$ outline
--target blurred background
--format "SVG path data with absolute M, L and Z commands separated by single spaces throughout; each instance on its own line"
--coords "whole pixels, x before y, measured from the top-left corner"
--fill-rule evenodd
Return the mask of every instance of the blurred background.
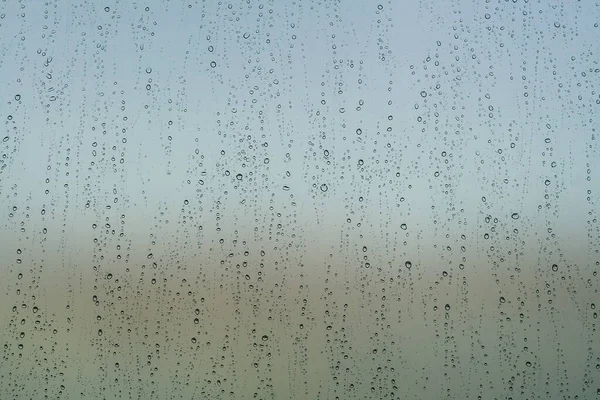
M 600 5 L 590 1 L 420 1 L 416 2 L 298 1 L 23 1 L 0 3 L 0 137 L 1 399 L 592 399 L 600 397 L 600 338 L 598 331 L 600 240 L 599 209 Z

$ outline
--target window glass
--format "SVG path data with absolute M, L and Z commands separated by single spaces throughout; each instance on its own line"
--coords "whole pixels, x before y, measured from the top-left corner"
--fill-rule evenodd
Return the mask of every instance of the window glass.
M 0 257 L 3 276 L 0 293 L 0 399 L 590 399 L 600 397 L 600 338 L 598 333 L 600 240 L 599 214 L 600 10 L 597 2 L 520 0 L 379 2 L 361 1 L 155 1 L 48 1 L 1 1 L 0 6 L 0 153 Z

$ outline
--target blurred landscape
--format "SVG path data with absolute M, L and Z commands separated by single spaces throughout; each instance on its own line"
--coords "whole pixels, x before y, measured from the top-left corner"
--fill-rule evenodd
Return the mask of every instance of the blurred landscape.
M 89 2 L 57 2 L 5 2 L 0 7 L 0 112 L 5 120 L 0 159 L 0 257 L 4 274 L 0 300 L 3 351 L 0 366 L 0 399 L 591 399 L 600 396 L 599 280 L 598 167 L 600 7 L 592 2 L 415 2 L 410 4 L 334 2 Z

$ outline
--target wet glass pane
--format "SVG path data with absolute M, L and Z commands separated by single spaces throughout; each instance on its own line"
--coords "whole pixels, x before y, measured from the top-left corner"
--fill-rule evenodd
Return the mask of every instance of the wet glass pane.
M 594 399 L 600 396 L 599 276 L 600 112 L 600 8 L 598 2 L 520 0 L 379 2 L 341 1 L 35 1 L 0 2 L 0 255 L 2 274 L 0 297 L 0 399 Z

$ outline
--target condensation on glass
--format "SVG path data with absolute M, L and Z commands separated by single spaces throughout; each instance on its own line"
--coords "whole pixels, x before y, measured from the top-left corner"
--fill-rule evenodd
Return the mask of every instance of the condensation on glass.
M 598 335 L 600 239 L 599 214 L 600 7 L 592 1 L 378 2 L 324 1 L 146 1 L 60 2 L 8 1 L 0 3 L 0 153 L 0 258 L 2 262 L 0 399 L 591 399 L 600 396 L 600 340 Z

